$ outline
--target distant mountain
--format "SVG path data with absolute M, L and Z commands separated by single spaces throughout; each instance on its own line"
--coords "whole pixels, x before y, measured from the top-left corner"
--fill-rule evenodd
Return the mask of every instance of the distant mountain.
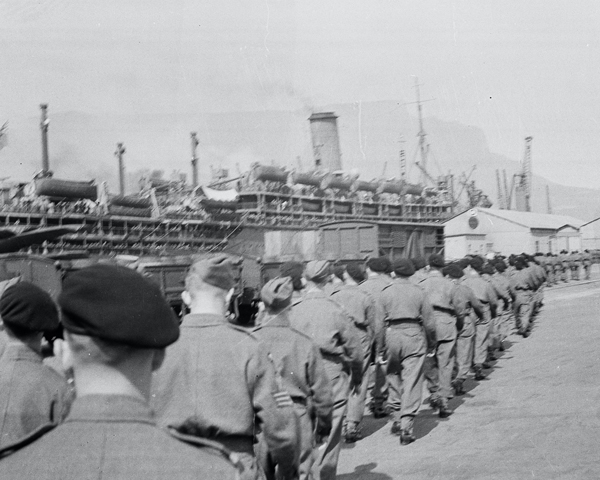
M 117 190 L 117 162 L 113 155 L 117 142 L 124 142 L 127 150 L 125 156 L 126 168 L 132 180 L 128 188 L 135 191 L 135 171 L 161 168 L 168 177 L 173 170 L 190 173 L 190 131 L 198 132 L 201 182 L 209 182 L 211 165 L 229 168 L 232 175 L 245 170 L 254 162 L 308 169 L 312 167 L 313 161 L 308 118 L 313 111 L 306 109 L 297 111 L 278 111 L 152 115 L 122 115 L 90 114 L 78 112 L 50 113 L 50 164 L 59 178 L 106 180 L 113 192 Z M 399 154 L 402 136 L 411 180 L 419 180 L 419 171 L 413 164 L 416 157 L 418 121 L 402 102 L 381 101 L 323 106 L 314 111 L 332 111 L 337 114 L 343 166 L 347 171 L 356 170 L 367 179 L 381 176 L 387 161 L 386 177 L 399 176 Z M 476 165 L 471 177 L 493 202 L 497 202 L 496 169 L 506 170 L 509 181 L 520 168 L 518 161 L 490 152 L 483 130 L 426 116 L 424 124 L 431 150 L 428 169 L 433 176 L 451 172 L 458 178 L 462 172 L 469 172 Z M 534 142 L 533 155 L 533 210 L 546 213 L 546 185 L 550 186 L 553 212 L 588 220 L 600 216 L 600 191 L 559 185 L 546 180 L 536 171 Z M 10 145 L 0 152 L 4 171 L 15 179 L 27 180 L 40 166 L 39 118 L 10 119 Z

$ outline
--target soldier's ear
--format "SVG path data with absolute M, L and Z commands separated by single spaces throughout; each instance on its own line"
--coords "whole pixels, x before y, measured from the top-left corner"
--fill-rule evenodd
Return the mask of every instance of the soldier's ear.
M 187 290 L 184 290 L 181 295 L 181 297 L 184 303 L 189 307 L 191 304 L 191 296 Z
M 162 366 L 163 362 L 164 362 L 166 349 L 162 348 L 163 349 L 155 349 L 154 355 L 152 361 L 152 371 L 156 371 L 157 370 Z

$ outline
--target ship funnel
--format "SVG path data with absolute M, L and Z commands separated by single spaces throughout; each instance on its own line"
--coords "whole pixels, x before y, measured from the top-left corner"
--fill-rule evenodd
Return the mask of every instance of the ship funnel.
M 40 125 L 42 136 L 42 172 L 46 175 L 49 171 L 48 134 L 49 123 L 49 119 L 47 117 L 47 112 L 48 104 L 40 104 L 41 112 L 41 116 Z
M 337 171 L 342 169 L 340 148 L 337 125 L 337 116 L 332 112 L 326 112 L 312 114 L 309 119 L 310 123 L 312 142 L 316 168 L 332 171 Z

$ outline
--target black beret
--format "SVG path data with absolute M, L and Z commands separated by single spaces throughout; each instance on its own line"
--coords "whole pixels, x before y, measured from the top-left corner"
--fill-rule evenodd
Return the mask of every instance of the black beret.
M 526 266 L 526 265 L 525 261 L 521 258 L 516 258 L 514 262 L 514 265 L 517 270 L 523 270 Z
M 490 263 L 488 263 L 484 265 L 482 269 L 482 273 L 490 275 L 492 275 L 495 273 L 495 269 L 493 265 Z
M 480 273 L 482 269 L 484 264 L 484 260 L 480 257 L 473 257 L 470 261 L 470 266 L 475 270 Z
M 386 257 L 380 257 L 376 258 L 371 258 L 367 261 L 367 265 L 369 269 L 370 269 L 374 272 L 383 273 L 389 273 L 392 269 L 390 260 Z
M 415 269 L 411 261 L 407 259 L 399 259 L 394 262 L 394 273 L 398 276 L 405 277 L 409 277 L 415 273 Z
M 282 277 L 291 277 L 293 286 L 296 291 L 302 290 L 303 286 L 302 279 L 304 268 L 303 264 L 299 262 L 285 262 L 280 267 L 280 273 Z
M 290 277 L 280 277 L 267 282 L 261 291 L 261 298 L 265 304 L 266 307 L 275 310 L 280 310 L 290 305 L 292 300 L 293 288 Z
M 59 320 L 57 308 L 54 302 L 48 293 L 39 287 L 29 282 L 19 282 L 9 287 L 4 291 L 0 300 L 0 315 L 4 323 L 10 327 L 13 326 L 26 331 L 35 332 L 41 332 L 54 330 L 58 328 L 59 324 Z
M 501 261 L 500 261 L 495 264 L 495 267 L 498 272 L 502 272 L 506 271 L 506 265 Z
M 64 328 L 69 332 L 97 338 L 138 348 L 163 348 L 175 342 L 179 336 L 178 320 L 156 284 L 151 282 L 138 273 L 126 267 L 102 264 L 98 264 L 77 271 L 67 276 L 63 283 L 63 288 L 58 300 L 63 313 Z
M 465 258 L 458 260 L 457 263 L 460 268 L 463 269 L 470 265 L 470 259 L 465 257 Z
M 346 271 L 351 278 L 356 282 L 359 283 L 365 280 L 366 277 L 365 272 L 361 265 L 357 263 L 351 263 L 346 266 Z
M 425 259 L 422 257 L 415 257 L 410 259 L 413 264 L 414 268 L 417 270 L 419 270 L 425 267 L 426 267 L 427 263 Z
M 332 272 L 331 266 L 330 262 L 322 260 L 315 260 L 308 263 L 305 270 L 305 278 L 308 280 L 313 281 L 318 283 L 326 281 Z
M 346 269 L 343 265 L 335 265 L 334 267 L 333 265 L 332 271 L 335 276 L 341 280 L 344 280 L 344 276 L 343 276 Z
M 230 257 L 226 255 L 219 255 L 215 257 L 200 260 L 195 262 L 190 269 L 190 274 L 198 275 L 204 282 L 208 284 L 224 290 L 229 290 L 235 286 L 235 277 L 233 264 Z
M 442 271 L 443 275 L 448 276 L 452 278 L 457 279 L 461 278 L 464 274 L 464 273 L 463 269 L 456 263 L 454 263 L 444 267 Z
M 445 265 L 445 261 L 443 256 L 438 254 L 433 254 L 429 256 L 428 262 L 430 266 L 438 268 L 443 268 Z

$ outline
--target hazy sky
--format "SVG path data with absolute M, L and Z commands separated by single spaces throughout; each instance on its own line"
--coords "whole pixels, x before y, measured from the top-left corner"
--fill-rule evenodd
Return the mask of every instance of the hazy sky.
M 48 102 L 53 113 L 65 111 L 126 113 L 219 112 L 296 109 L 345 102 L 384 100 L 414 101 L 413 74 L 423 83 L 422 97 L 435 99 L 426 104 L 427 114 L 483 128 L 492 151 L 517 159 L 522 157 L 524 136 L 533 135 L 534 169 L 555 182 L 597 188 L 600 184 L 600 5 L 597 0 L 429 0 L 296 0 L 102 0 L 0 0 L 0 122 L 39 116 L 39 103 Z

